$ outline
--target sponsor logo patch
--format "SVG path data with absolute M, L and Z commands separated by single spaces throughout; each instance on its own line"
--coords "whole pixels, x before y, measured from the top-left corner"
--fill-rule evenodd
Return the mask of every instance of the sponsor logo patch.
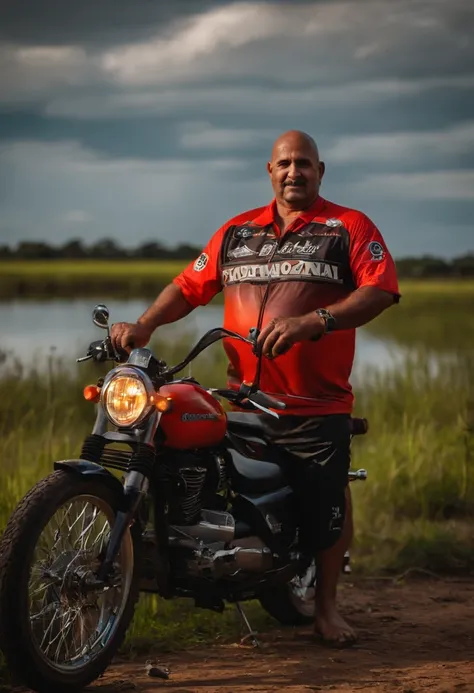
M 254 231 L 244 227 L 245 228 L 239 228 L 235 229 L 234 234 L 234 238 L 239 239 L 246 239 L 250 238 L 254 235 Z
M 208 262 L 209 258 L 209 256 L 205 253 L 201 253 L 201 254 L 194 263 L 193 268 L 196 272 L 199 272 L 203 270 L 206 266 Z
M 325 225 L 328 227 L 333 227 L 342 226 L 343 224 L 341 220 L 336 218 L 331 218 L 326 220 Z
M 379 261 L 383 259 L 385 254 L 385 250 L 381 243 L 377 241 L 371 241 L 368 246 L 368 249 L 371 255 L 373 260 Z
M 319 249 L 321 245 L 317 245 L 308 240 L 304 243 L 298 242 L 294 243 L 289 241 L 283 245 L 280 251 L 280 255 L 311 255 Z
M 284 278 L 320 279 L 340 283 L 343 281 L 339 276 L 339 268 L 337 265 L 324 262 L 315 262 L 303 260 L 289 260 L 265 264 L 257 264 L 241 265 L 236 267 L 224 268 L 222 272 L 223 283 L 228 284 L 242 282 L 263 282 L 271 279 Z
M 274 243 L 265 243 L 260 250 L 259 255 L 259 257 L 267 257 L 271 254 L 277 243 L 273 242 Z
M 227 255 L 232 258 L 240 258 L 255 255 L 256 251 L 253 250 L 246 245 L 241 246 L 236 248 L 237 249 L 231 250 Z

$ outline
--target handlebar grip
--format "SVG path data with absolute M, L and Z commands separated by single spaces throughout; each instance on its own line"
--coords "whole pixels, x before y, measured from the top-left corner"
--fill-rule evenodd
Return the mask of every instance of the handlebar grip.
M 251 402 L 253 400 L 259 404 L 268 408 L 270 408 L 282 410 L 286 409 L 286 404 L 276 399 L 259 390 L 251 394 L 248 398 Z
M 350 431 L 351 435 L 361 435 L 366 434 L 369 428 L 369 424 L 367 418 L 350 418 Z

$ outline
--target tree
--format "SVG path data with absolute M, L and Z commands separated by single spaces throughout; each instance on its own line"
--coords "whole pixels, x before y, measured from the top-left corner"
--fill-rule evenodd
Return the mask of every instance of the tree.
M 47 243 L 30 241 L 21 241 L 18 246 L 15 255 L 21 259 L 49 259 L 57 257 L 57 251 Z
M 117 244 L 115 240 L 107 238 L 100 240 L 91 247 L 88 254 L 92 257 L 107 259 L 115 259 L 127 257 L 127 252 Z
M 58 252 L 61 257 L 74 259 L 87 257 L 88 253 L 80 239 L 73 239 L 60 247 Z

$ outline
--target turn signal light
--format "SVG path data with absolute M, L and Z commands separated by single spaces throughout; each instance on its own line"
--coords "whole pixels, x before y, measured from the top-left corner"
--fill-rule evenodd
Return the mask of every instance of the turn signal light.
M 88 401 L 96 403 L 100 401 L 100 388 L 96 385 L 88 385 L 84 387 L 83 394 L 84 398 Z
M 150 401 L 155 407 L 159 411 L 163 413 L 167 412 L 171 410 L 172 403 L 172 399 L 169 397 L 164 397 L 158 394 L 156 394 L 151 396 Z

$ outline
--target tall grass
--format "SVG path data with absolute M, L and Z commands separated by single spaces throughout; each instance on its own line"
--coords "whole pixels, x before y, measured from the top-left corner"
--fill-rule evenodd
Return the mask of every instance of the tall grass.
M 435 365 L 422 349 L 411 352 L 396 370 L 385 372 L 369 369 L 356 394 L 356 414 L 368 417 L 371 431 L 365 436 L 353 441 L 353 464 L 369 469 L 369 480 L 363 484 L 354 484 L 357 542 L 356 556 L 363 558 L 372 569 L 402 568 L 407 542 L 418 540 L 421 529 L 442 527 L 444 532 L 455 526 L 456 544 L 463 524 L 474 510 L 474 435 L 474 396 L 472 389 L 474 374 L 474 358 L 466 351 L 444 357 Z M 93 405 L 83 401 L 82 390 L 84 385 L 95 380 L 107 367 L 85 364 L 75 367 L 52 357 L 47 372 L 26 368 L 15 362 L 3 369 L 0 386 L 0 532 L 18 501 L 34 482 L 50 471 L 54 460 L 78 455 L 83 439 L 91 429 L 95 414 Z M 220 345 L 216 345 L 194 363 L 191 373 L 206 385 L 214 386 L 225 383 L 225 358 Z M 178 344 L 155 344 L 155 351 L 171 362 L 177 362 L 189 349 L 189 339 L 184 336 Z M 430 559 L 429 552 L 419 558 L 425 565 Z
M 470 527 L 474 506 L 474 393 L 472 387 L 474 372 L 473 354 L 459 354 L 442 359 L 433 373 L 433 363 L 423 349 L 408 356 L 402 367 L 389 373 L 367 372 L 365 385 L 358 394 L 355 412 L 369 418 L 370 430 L 366 437 L 354 440 L 353 461 L 369 469 L 369 480 L 354 490 L 357 534 L 355 556 L 364 568 L 372 570 L 401 570 L 413 566 L 439 571 L 472 571 L 474 567 L 474 533 Z
M 436 281 L 401 282 L 400 289 L 402 296 L 400 303 L 384 313 L 368 325 L 368 329 L 378 336 L 384 337 L 412 347 L 421 348 L 427 352 L 447 352 L 472 351 L 474 346 L 474 281 Z

